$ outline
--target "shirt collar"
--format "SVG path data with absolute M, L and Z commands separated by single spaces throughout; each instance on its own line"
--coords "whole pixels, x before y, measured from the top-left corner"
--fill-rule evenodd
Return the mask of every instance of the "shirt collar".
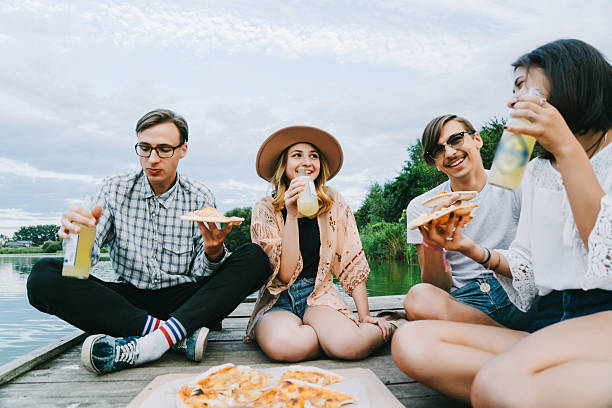
M 177 171 L 177 177 L 175 182 L 169 190 L 162 194 L 156 197 L 156 199 L 164 208 L 168 208 L 170 202 L 179 188 L 180 180 L 180 176 Z M 141 178 L 139 184 L 139 188 L 141 197 L 147 199 L 154 197 L 156 196 L 150 185 L 146 176 L 143 171 L 140 172 Z

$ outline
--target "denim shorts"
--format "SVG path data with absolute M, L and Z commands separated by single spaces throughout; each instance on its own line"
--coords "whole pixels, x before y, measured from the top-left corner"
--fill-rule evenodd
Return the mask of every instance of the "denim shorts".
M 275 304 L 268 312 L 273 311 L 284 310 L 292 313 L 296 315 L 301 319 L 303 319 L 304 314 L 308 306 L 307 303 L 307 298 L 314 289 L 315 282 L 315 278 L 302 278 L 295 281 L 287 290 L 283 291 Z
M 493 276 L 479 278 L 450 293 L 457 301 L 480 310 L 500 324 L 509 328 L 519 330 L 527 330 L 530 326 L 534 314 L 533 309 L 526 313 L 519 310 L 509 299 L 505 291 L 497 279 Z
M 529 328 L 530 332 L 538 330 L 549 325 L 576 317 L 584 316 L 607 310 L 612 310 L 612 291 L 596 289 L 586 291 L 579 289 L 571 289 L 573 290 L 554 291 L 547 295 L 539 298 L 538 307 L 532 323 Z

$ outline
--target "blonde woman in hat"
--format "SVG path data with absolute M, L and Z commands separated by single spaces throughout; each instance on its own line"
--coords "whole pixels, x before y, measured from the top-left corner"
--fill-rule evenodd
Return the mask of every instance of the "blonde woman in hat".
M 305 126 L 292 126 L 277 131 L 265 140 L 259 150 L 256 162 L 258 175 L 271 183 L 273 188 L 272 194 L 264 197 L 252 207 L 251 240 L 260 245 L 268 255 L 273 274 L 261 289 L 247 329 L 248 338 L 256 340 L 265 354 L 273 360 L 292 362 L 316 358 L 322 352 L 330 357 L 342 359 L 363 359 L 390 338 L 398 322 L 370 316 L 365 284 L 370 270 L 363 251 L 353 214 L 344 199 L 338 192 L 327 186 L 326 182 L 337 174 L 342 165 L 343 153 L 339 143 L 331 134 L 317 128 Z M 311 219 L 298 214 L 297 197 L 307 183 L 297 175 L 301 166 L 314 182 L 320 210 Z M 334 273 L 347 295 L 353 296 L 359 316 L 358 321 L 333 283 Z

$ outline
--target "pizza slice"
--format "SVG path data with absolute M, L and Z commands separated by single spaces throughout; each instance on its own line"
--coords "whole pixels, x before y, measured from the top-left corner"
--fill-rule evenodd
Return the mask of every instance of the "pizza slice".
M 194 379 L 180 390 L 177 396 L 177 407 L 231 407 L 248 404 L 257 399 L 273 385 L 273 375 L 253 369 L 245 365 L 236 365 L 230 363 L 213 367 Z
M 284 372 L 280 378 L 280 380 L 293 379 L 302 381 L 313 384 L 325 385 L 329 385 L 343 380 L 343 377 L 340 376 L 329 371 L 324 370 L 317 367 L 304 366 L 294 365 L 296 366 L 291 366 Z
M 314 408 L 338 408 L 345 405 L 354 404 L 358 402 L 356 398 L 348 394 L 338 391 L 310 384 L 295 380 L 281 380 L 277 386 L 279 393 L 283 399 L 290 400 L 304 401 Z
M 227 217 L 222 214 L 217 208 L 206 206 L 201 209 L 193 211 L 180 216 L 181 219 L 187 221 L 215 222 L 220 223 L 224 223 L 236 225 L 240 225 L 245 219 L 241 217 Z
M 422 214 L 407 225 L 410 230 L 415 229 L 428 223 L 435 220 L 444 225 L 449 220 L 452 213 L 464 217 L 459 225 L 462 227 L 474 217 L 471 214 L 472 210 L 478 206 L 476 203 L 466 203 L 464 204 L 456 205 L 452 205 L 428 214 Z

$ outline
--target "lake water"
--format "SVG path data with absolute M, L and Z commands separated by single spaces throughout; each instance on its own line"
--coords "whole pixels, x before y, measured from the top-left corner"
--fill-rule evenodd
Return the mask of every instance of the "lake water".
M 27 298 L 26 289 L 27 278 L 33 265 L 44 256 L 0 255 L 0 366 L 37 348 L 43 346 L 72 332 L 74 327 L 53 316 L 42 313 L 30 306 Z M 394 262 L 370 261 L 371 271 L 367 285 L 368 295 L 373 296 L 405 294 L 411 286 L 420 281 L 420 274 L 418 266 Z

